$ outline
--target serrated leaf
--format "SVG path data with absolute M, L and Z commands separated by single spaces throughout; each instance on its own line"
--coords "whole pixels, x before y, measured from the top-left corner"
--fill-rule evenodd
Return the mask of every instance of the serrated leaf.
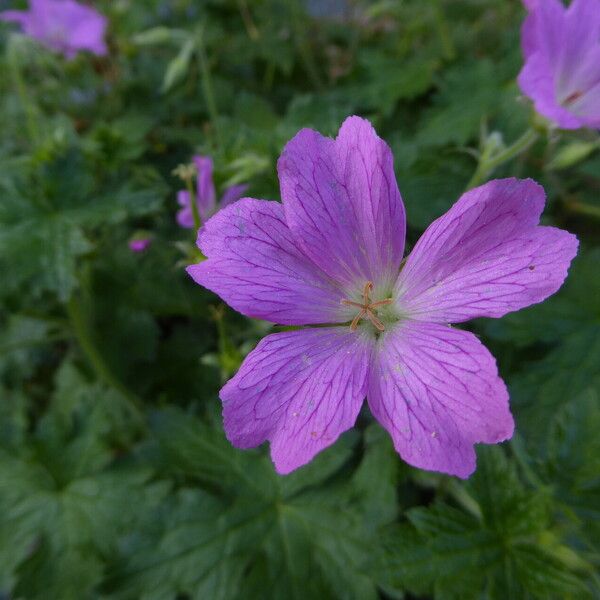
M 564 597 L 590 597 L 590 592 L 580 575 L 560 559 L 561 555 L 555 546 L 544 543 L 546 529 L 549 525 L 544 496 L 528 493 L 520 483 L 514 469 L 508 462 L 500 449 L 492 447 L 483 449 L 478 454 L 478 470 L 466 487 L 481 509 L 481 518 L 441 502 L 426 508 L 416 508 L 408 511 L 408 518 L 413 527 L 404 526 L 386 535 L 385 548 L 381 561 L 381 576 L 384 581 L 395 586 L 405 586 L 416 593 L 435 592 L 436 597 L 451 598 L 480 598 L 481 590 L 486 589 L 490 598 L 504 598 L 508 588 L 518 595 L 527 592 L 534 598 L 546 598 L 549 590 Z

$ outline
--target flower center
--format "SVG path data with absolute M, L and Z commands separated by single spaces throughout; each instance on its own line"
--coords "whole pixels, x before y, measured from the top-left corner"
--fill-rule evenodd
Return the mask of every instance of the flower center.
M 342 304 L 360 309 L 352 321 L 350 326 L 353 332 L 356 330 L 361 319 L 366 317 L 373 325 L 377 330 L 381 332 L 385 330 L 385 326 L 377 316 L 377 308 L 391 303 L 392 299 L 390 298 L 374 302 L 371 301 L 370 295 L 373 289 L 373 283 L 369 281 L 365 284 L 363 291 L 363 303 L 342 299 Z

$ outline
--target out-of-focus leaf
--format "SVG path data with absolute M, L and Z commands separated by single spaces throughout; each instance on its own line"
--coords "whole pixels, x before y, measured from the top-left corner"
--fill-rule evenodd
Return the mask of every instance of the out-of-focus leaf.
M 426 92 L 432 86 L 434 73 L 439 66 L 439 60 L 419 56 L 411 59 L 387 56 L 381 53 L 370 51 L 359 53 L 359 59 L 361 66 L 366 72 L 366 81 L 361 81 L 354 93 L 367 108 L 379 110 L 386 116 L 392 112 L 397 101 L 402 100 L 411 100 Z
M 72 366 L 66 365 L 59 375 L 51 409 L 40 423 L 33 440 L 24 441 L 20 447 L 0 451 L 0 589 L 15 589 L 16 593 L 31 598 L 63 597 L 67 599 L 86 597 L 102 576 L 102 559 L 115 551 L 118 534 L 136 519 L 136 504 L 151 501 L 143 487 L 150 474 L 148 469 L 107 469 L 115 453 L 110 444 L 118 428 L 118 405 L 104 398 L 105 390 L 98 385 L 88 386 Z
M 477 136 L 483 119 L 492 116 L 499 106 L 502 90 L 498 77 L 498 69 L 488 60 L 484 59 L 473 62 L 457 65 L 446 72 L 438 95 L 434 102 L 434 106 L 423 116 L 423 125 L 417 137 L 420 143 L 427 146 L 439 146 L 451 143 L 462 146 Z
M 36 294 L 48 290 L 56 293 L 60 300 L 65 301 L 77 284 L 75 273 L 78 258 L 92 250 L 93 245 L 86 233 L 86 229 L 119 222 L 130 216 L 148 214 L 159 206 L 161 188 L 133 190 L 128 183 L 119 189 L 107 190 L 99 193 L 80 153 L 72 148 L 67 154 L 60 156 L 43 170 L 43 186 L 41 190 L 23 188 L 23 195 L 10 195 L 4 198 L 0 208 L 0 268 L 8 275 L 3 281 L 3 292 L 7 293 L 27 283 Z

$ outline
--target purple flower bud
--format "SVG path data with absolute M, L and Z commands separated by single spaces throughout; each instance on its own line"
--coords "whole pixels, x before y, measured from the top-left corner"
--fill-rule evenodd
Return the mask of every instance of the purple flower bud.
M 152 238 L 134 238 L 129 241 L 128 244 L 129 247 L 132 252 L 139 253 L 146 251 L 152 242 Z

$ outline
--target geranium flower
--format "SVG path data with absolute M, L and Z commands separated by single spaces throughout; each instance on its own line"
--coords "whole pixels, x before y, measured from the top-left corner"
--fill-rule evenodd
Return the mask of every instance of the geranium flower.
M 392 153 L 366 120 L 352 116 L 344 122 L 335 141 L 305 128 L 288 143 L 277 163 L 283 203 L 245 198 L 217 213 L 199 232 L 198 245 L 208 260 L 187 268 L 193 280 L 218 294 L 228 304 L 245 315 L 285 325 L 320 325 L 266 336 L 247 357 L 238 372 L 221 390 L 226 437 L 237 447 L 250 448 L 270 439 L 272 458 L 279 473 L 287 473 L 304 464 L 353 426 L 365 397 L 375 418 L 388 430 L 401 457 L 413 466 L 468 477 L 475 468 L 474 443 L 496 443 L 510 438 L 514 428 L 505 384 L 499 376 L 494 358 L 474 334 L 448 325 L 479 317 L 497 317 L 545 299 L 560 287 L 579 245 L 575 236 L 561 229 L 537 225 L 546 200 L 543 189 L 532 180 L 499 179 L 465 193 L 447 213 L 431 223 L 404 263 L 405 211 L 395 178 Z
M 11 21 L 20 24 L 24 33 L 40 42 L 44 45 L 63 54 L 68 58 L 74 57 L 79 51 L 87 50 L 97 55 L 106 55 L 107 49 L 104 39 L 107 23 L 107 19 L 95 9 L 78 3 L 73 0 L 30 0 L 29 11 L 8 10 L 0 13 L 0 20 Z
M 247 185 L 243 184 L 227 187 L 217 205 L 213 174 L 213 162 L 211 158 L 206 156 L 194 156 L 193 161 L 197 170 L 197 186 L 196 199 L 200 218 L 203 223 L 218 210 L 240 199 L 247 189 Z M 177 213 L 177 221 L 180 226 L 186 228 L 194 228 L 193 214 L 190 199 L 190 193 L 186 190 L 180 190 L 177 195 L 178 204 L 183 208 Z
M 600 128 L 600 0 L 574 0 L 567 9 L 559 0 L 525 0 L 529 13 L 522 27 L 522 45 L 525 58 L 525 63 L 518 77 L 518 83 L 523 93 L 533 100 L 537 111 L 563 129 Z

